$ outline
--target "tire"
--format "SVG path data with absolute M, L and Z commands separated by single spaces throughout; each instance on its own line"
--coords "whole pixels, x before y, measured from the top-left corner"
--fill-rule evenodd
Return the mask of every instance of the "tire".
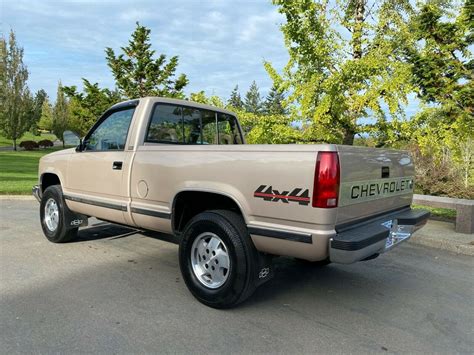
M 188 288 L 195 298 L 205 305 L 215 308 L 231 308 L 244 301 L 253 293 L 256 288 L 254 278 L 257 252 L 251 240 L 244 222 L 242 218 L 234 212 L 223 210 L 214 210 L 200 213 L 188 222 L 183 233 L 179 248 L 179 259 L 182 276 Z M 202 272 L 209 271 L 209 275 L 199 276 Z M 228 265 L 225 265 L 225 254 L 227 253 Z M 204 270 L 206 262 L 210 269 Z M 210 271 L 214 266 L 219 267 L 214 271 Z M 220 265 L 214 264 L 220 260 Z
M 44 234 L 48 240 L 54 243 L 65 243 L 71 241 L 77 237 L 78 228 L 67 228 L 66 223 L 66 216 L 69 211 L 64 201 L 62 190 L 60 185 L 54 185 L 48 187 L 43 194 L 40 205 L 40 218 L 41 224 Z M 46 208 L 50 211 L 56 210 L 56 213 L 52 212 L 46 212 Z

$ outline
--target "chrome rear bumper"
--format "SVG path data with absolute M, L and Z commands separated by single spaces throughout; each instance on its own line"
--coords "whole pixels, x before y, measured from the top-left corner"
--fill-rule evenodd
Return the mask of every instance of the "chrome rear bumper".
M 32 187 L 32 193 L 34 197 L 39 201 L 37 202 L 41 202 L 42 195 L 40 186 L 38 185 L 36 185 Z
M 388 214 L 351 226 L 346 227 L 342 230 L 338 231 L 337 235 L 329 240 L 329 257 L 331 262 L 348 264 L 367 259 L 388 251 L 402 242 L 408 240 L 414 232 L 422 227 L 426 222 L 430 215 L 429 211 L 421 210 L 408 209 Z

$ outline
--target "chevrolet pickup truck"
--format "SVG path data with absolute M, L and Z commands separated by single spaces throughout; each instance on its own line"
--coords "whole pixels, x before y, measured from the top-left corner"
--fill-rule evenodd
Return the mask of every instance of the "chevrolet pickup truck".
M 410 155 L 403 151 L 328 144 L 306 145 L 246 145 L 243 133 L 235 114 L 226 110 L 187 101 L 154 97 L 147 97 L 117 104 L 107 110 L 76 147 L 55 152 L 42 157 L 39 166 L 39 184 L 32 189 L 40 204 L 40 218 L 43 231 L 49 241 L 57 243 L 72 241 L 90 217 L 139 229 L 172 234 L 179 243 L 179 264 L 184 281 L 191 292 L 200 302 L 215 308 L 226 308 L 234 306 L 248 298 L 258 286 L 273 276 L 272 256 L 284 256 L 322 263 L 334 262 L 347 264 L 374 258 L 406 240 L 425 223 L 430 213 L 411 209 L 413 189 L 414 167 Z

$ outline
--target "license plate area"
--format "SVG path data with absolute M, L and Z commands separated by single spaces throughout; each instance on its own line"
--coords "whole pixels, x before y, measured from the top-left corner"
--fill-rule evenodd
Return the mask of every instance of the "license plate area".
M 413 232 L 413 227 L 408 225 L 398 225 L 396 220 L 390 220 L 382 223 L 382 225 L 390 230 L 389 235 L 386 240 L 384 252 L 390 250 L 398 244 L 410 238 Z

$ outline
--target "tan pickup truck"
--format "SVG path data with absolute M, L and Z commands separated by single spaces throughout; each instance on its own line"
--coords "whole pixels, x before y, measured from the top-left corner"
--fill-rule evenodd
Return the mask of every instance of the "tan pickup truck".
M 315 262 L 351 263 L 374 258 L 407 239 L 426 222 L 429 212 L 411 209 L 414 169 L 410 155 L 403 151 L 326 144 L 312 145 L 246 145 L 243 133 L 235 114 L 225 110 L 182 100 L 149 97 L 119 103 L 106 111 L 77 147 L 48 154 L 41 159 L 39 169 L 39 184 L 32 189 L 40 204 L 41 224 L 45 235 L 50 241 L 59 243 L 74 240 L 80 226 L 86 225 L 89 216 L 135 228 L 172 234 L 180 241 L 179 254 L 181 272 L 190 291 L 201 303 L 218 308 L 232 307 L 250 296 L 254 289 L 273 276 L 272 256 L 288 256 Z

